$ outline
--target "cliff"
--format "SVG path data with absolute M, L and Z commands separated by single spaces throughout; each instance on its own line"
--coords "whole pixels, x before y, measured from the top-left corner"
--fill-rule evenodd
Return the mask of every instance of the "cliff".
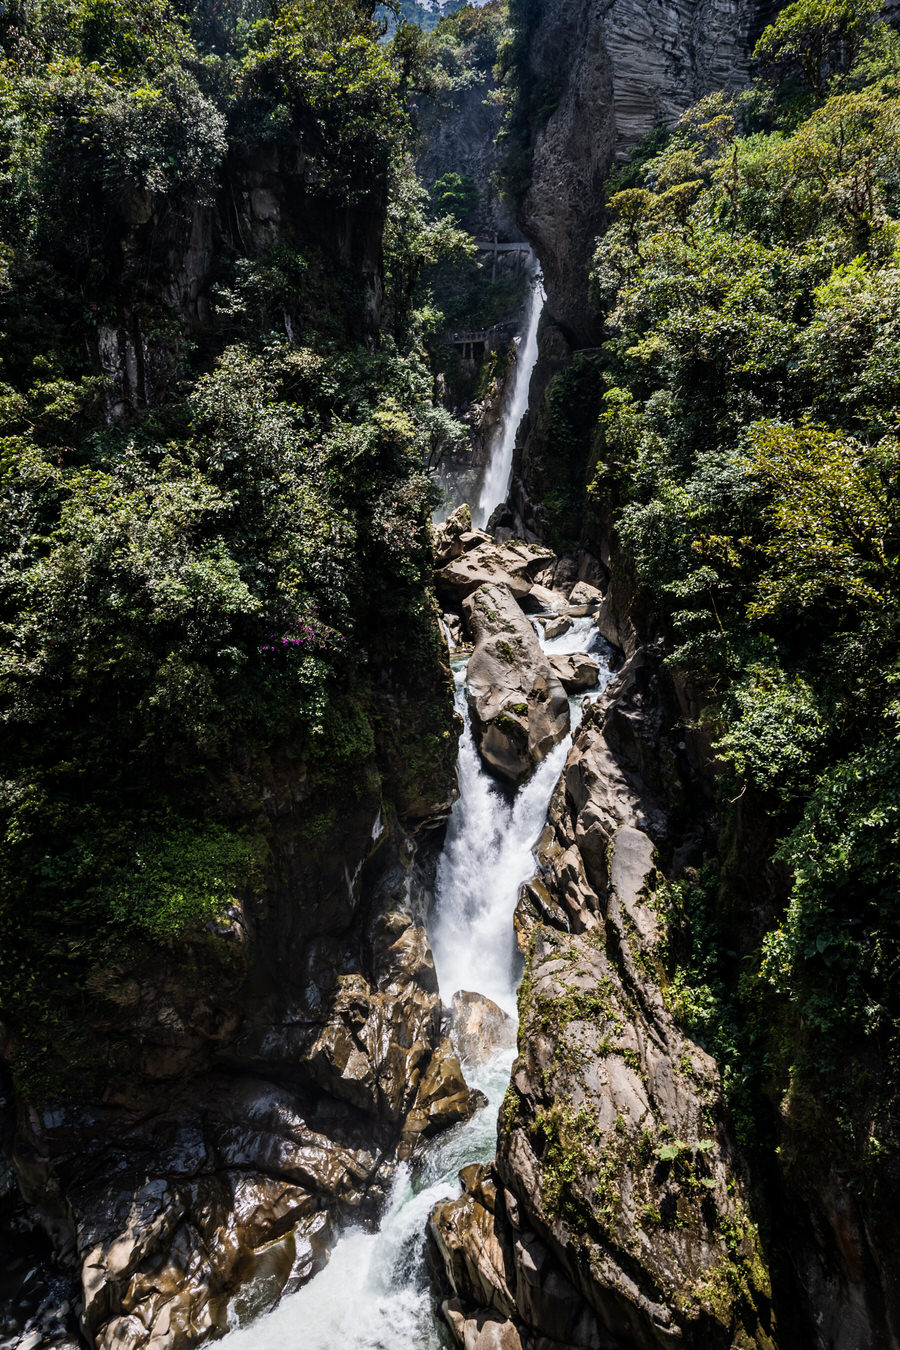
M 589 346 L 595 339 L 595 323 L 588 300 L 587 275 L 595 240 L 604 223 L 604 182 L 609 172 L 653 129 L 670 126 L 700 95 L 715 89 L 737 89 L 746 83 L 752 37 L 759 31 L 771 6 L 756 0 L 653 0 L 648 4 L 594 0 L 543 0 L 540 4 L 513 9 L 523 38 L 515 79 L 520 89 L 529 92 L 533 109 L 526 134 L 530 141 L 523 163 L 526 186 L 519 208 L 519 219 L 540 260 L 544 271 L 548 318 L 560 325 L 574 346 Z
M 751 204 L 805 188 L 739 177 L 758 144 L 731 125 L 726 146 L 741 185 L 729 215 L 688 131 L 635 182 L 650 203 L 629 253 L 628 224 L 605 216 L 605 176 L 646 135 L 710 90 L 739 88 L 747 79 L 749 50 L 767 7 L 542 5 L 517 6 L 518 149 L 529 169 L 519 217 L 544 266 L 548 311 L 528 418 L 518 441 L 511 494 L 516 534 L 571 554 L 565 565 L 607 589 L 598 625 L 627 658 L 618 680 L 578 731 L 538 849 L 538 875 L 523 891 L 516 925 L 528 962 L 520 996 L 520 1041 L 493 1167 L 463 1172 L 463 1196 L 434 1210 L 430 1227 L 446 1319 L 465 1346 L 809 1346 L 824 1350 L 897 1345 L 896 1146 L 896 1091 L 893 1074 L 896 1009 L 867 934 L 847 957 L 885 1014 L 877 1037 L 866 1032 L 819 930 L 825 895 L 851 932 L 895 871 L 895 845 L 885 842 L 870 873 L 858 855 L 829 890 L 822 878 L 832 839 L 818 804 L 803 817 L 805 864 L 816 879 L 804 893 L 806 937 L 787 980 L 778 981 L 764 955 L 801 911 L 782 841 L 801 817 L 811 792 L 801 752 L 786 755 L 777 792 L 713 745 L 736 714 L 724 692 L 747 674 L 718 659 L 722 634 L 749 639 L 763 549 L 730 592 L 719 569 L 710 599 L 690 595 L 706 544 L 747 530 L 745 478 L 730 478 L 723 517 L 704 517 L 702 468 L 736 463 L 754 419 L 813 420 L 841 434 L 859 434 L 854 388 L 870 352 L 862 343 L 838 372 L 831 364 L 825 267 L 817 303 L 786 295 L 780 278 L 750 303 L 755 317 L 780 300 L 792 337 L 816 316 L 807 380 L 796 381 L 785 347 L 772 342 L 747 380 L 751 330 L 728 331 L 734 316 L 698 260 L 713 241 L 709 221 L 721 218 L 721 255 L 744 286 L 752 247 L 806 257 L 807 235 L 785 228 L 772 237 Z M 862 632 L 869 617 L 824 601 L 801 613 L 786 602 L 765 634 L 786 666 L 835 698 L 825 654 L 842 624 Z M 878 699 L 868 716 L 836 695 L 837 714 L 814 762 L 822 785 L 882 763 Z M 695 176 L 696 209 L 667 219 L 661 195 Z M 588 298 L 587 271 L 599 235 L 605 328 Z M 752 735 L 762 764 L 773 724 L 786 727 L 770 700 Z M 872 182 L 885 219 L 894 216 L 887 161 Z M 821 124 L 840 109 L 841 80 L 814 104 Z M 766 480 L 776 500 L 803 456 L 799 436 L 785 462 L 784 481 Z M 879 295 L 893 285 L 873 249 L 866 264 Z M 810 110 L 792 108 L 771 138 L 792 134 Z M 893 86 L 865 92 L 894 117 Z M 835 228 L 824 197 L 809 231 Z M 664 168 L 681 152 L 690 168 L 666 181 Z M 850 802 L 841 807 L 840 828 L 853 837 Z M 894 388 L 882 390 L 884 414 L 894 416 Z M 711 647 L 699 656 L 703 606 Z M 877 341 L 892 343 L 887 306 Z M 848 237 L 838 270 L 858 248 Z M 896 60 L 896 33 L 880 35 Z M 661 464 L 651 491 L 642 474 Z
M 421 472 L 431 410 L 429 377 L 416 353 L 396 351 L 406 320 L 396 293 L 385 295 L 389 161 L 410 130 L 377 29 L 353 3 L 278 17 L 240 61 L 228 52 L 228 19 L 198 14 L 134 26 L 133 7 L 109 6 L 100 29 L 2 29 L 7 56 L 19 75 L 0 95 L 0 116 L 22 165 L 2 214 L 6 405 L 12 416 L 0 514 L 20 543 L 2 576 L 12 647 L 1 685 L 8 784 L 0 891 L 3 1092 L 0 1209 L 4 1257 L 18 1247 L 50 1262 L 20 1290 L 2 1289 L 13 1331 L 52 1343 L 179 1348 L 222 1333 L 230 1317 L 259 1311 L 322 1267 L 335 1226 L 351 1212 L 373 1213 L 396 1167 L 426 1135 L 471 1113 L 470 1094 L 446 1036 L 425 927 L 435 839 L 453 803 L 456 730 L 450 681 L 430 579 L 429 492 Z M 55 80 L 56 41 L 67 44 L 68 83 Z M 30 139 L 37 105 L 54 134 Z

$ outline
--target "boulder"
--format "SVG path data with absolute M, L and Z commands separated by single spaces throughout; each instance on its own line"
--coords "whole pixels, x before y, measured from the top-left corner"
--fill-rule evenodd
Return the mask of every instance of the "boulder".
M 597 614 L 603 602 L 603 592 L 583 581 L 579 581 L 572 589 L 569 595 L 566 613 L 572 617 L 582 617 Z
M 469 505 L 463 503 L 439 526 L 435 528 L 433 541 L 435 568 L 442 568 L 452 560 L 461 556 L 465 550 L 463 537 L 473 535 Z M 490 536 L 477 531 L 478 536 L 484 540 L 490 540 Z
M 548 659 L 552 670 L 568 694 L 576 694 L 594 688 L 598 682 L 600 667 L 596 659 L 581 653 L 564 655 L 549 654 Z
M 556 615 L 551 617 L 539 617 L 537 621 L 541 623 L 546 639 L 552 639 L 561 636 L 570 630 L 573 625 L 572 619 L 564 615 Z
M 481 994 L 465 991 L 458 991 L 453 995 L 451 1033 L 453 1042 L 461 1059 L 471 1064 L 477 1064 L 488 1058 L 498 1048 L 516 1048 L 517 1030 L 515 1021 L 494 1002 Z
M 566 606 L 566 598 L 559 593 L 535 582 L 529 595 L 529 605 L 532 613 L 547 612 L 558 615 Z
M 510 783 L 518 785 L 569 731 L 569 709 L 567 695 L 544 654 L 533 629 L 518 606 L 508 585 L 482 585 L 464 604 L 465 615 L 476 644 L 467 669 L 467 693 L 475 739 L 484 764 L 493 774 Z
M 516 599 L 526 596 L 532 589 L 536 572 L 546 563 L 548 551 L 533 545 L 517 542 L 496 545 L 489 537 L 478 532 L 459 533 L 456 543 L 461 552 L 435 573 L 435 583 L 438 595 L 445 607 L 459 611 L 465 599 L 473 594 L 480 586 L 493 583 L 505 585 Z

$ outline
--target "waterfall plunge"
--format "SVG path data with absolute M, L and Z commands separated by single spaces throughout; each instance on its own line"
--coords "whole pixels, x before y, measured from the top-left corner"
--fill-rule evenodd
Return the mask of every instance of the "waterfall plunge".
M 433 1140 L 414 1167 L 400 1167 L 378 1232 L 350 1229 L 337 1242 L 329 1265 L 299 1292 L 283 1300 L 273 1311 L 227 1335 L 222 1350 L 443 1350 L 453 1343 L 445 1326 L 435 1318 L 424 1258 L 426 1218 L 438 1200 L 457 1194 L 459 1168 L 473 1162 L 488 1162 L 495 1153 L 497 1115 L 509 1079 L 513 1053 L 497 1050 L 479 1065 L 466 1067 L 467 1082 L 487 1095 L 488 1103 L 477 1115 Z M 464 721 L 458 764 L 460 795 L 452 813 L 438 868 L 435 905 L 429 929 L 444 1003 L 460 988 L 486 995 L 515 1017 L 518 967 L 513 934 L 513 918 L 520 886 L 534 874 L 533 850 L 572 739 L 558 744 L 515 795 L 503 789 L 483 770 L 471 729 L 464 684 L 464 663 L 456 663 L 456 705 Z M 518 356 L 510 405 L 482 485 L 473 520 L 483 525 L 507 493 L 517 432 L 527 406 L 529 386 L 537 354 L 537 329 L 545 297 L 537 275 L 530 300 L 527 331 Z M 568 633 L 547 643 L 540 625 L 535 626 L 543 647 L 558 653 L 592 650 L 599 636 L 590 620 L 577 620 Z M 602 664 L 595 697 L 611 676 Z M 578 701 L 572 699 L 573 725 L 579 720 Z
M 472 510 L 472 522 L 475 527 L 483 529 L 496 506 L 505 500 L 509 486 L 514 451 L 519 427 L 527 410 L 531 378 L 538 356 L 538 329 L 545 299 L 540 273 L 536 271 L 533 277 L 528 306 L 526 330 L 517 353 L 510 402 L 503 419 L 500 436 L 491 454 L 481 486 L 477 505 Z

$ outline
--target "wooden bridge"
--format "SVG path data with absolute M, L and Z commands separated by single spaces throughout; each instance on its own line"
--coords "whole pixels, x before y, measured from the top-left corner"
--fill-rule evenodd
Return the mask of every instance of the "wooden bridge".
M 492 283 L 496 280 L 497 262 L 499 254 L 517 254 L 516 271 L 521 272 L 523 268 L 533 263 L 534 255 L 531 246 L 525 241 L 505 243 L 499 243 L 495 233 L 492 240 L 476 239 L 476 248 L 479 253 L 490 253 L 492 258 Z

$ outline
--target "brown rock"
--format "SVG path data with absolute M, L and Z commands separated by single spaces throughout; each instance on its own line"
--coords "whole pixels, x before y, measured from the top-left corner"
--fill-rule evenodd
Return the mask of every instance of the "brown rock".
M 435 567 L 440 568 L 462 555 L 465 549 L 462 539 L 462 535 L 471 535 L 472 530 L 470 508 L 464 503 L 451 513 L 443 524 L 435 528 L 433 544 Z M 483 539 L 488 540 L 490 536 L 484 535 Z
M 483 995 L 466 991 L 458 991 L 453 995 L 452 1010 L 451 1036 L 461 1058 L 471 1064 L 481 1063 L 499 1048 L 515 1048 L 517 1036 L 516 1022 L 495 1003 Z

